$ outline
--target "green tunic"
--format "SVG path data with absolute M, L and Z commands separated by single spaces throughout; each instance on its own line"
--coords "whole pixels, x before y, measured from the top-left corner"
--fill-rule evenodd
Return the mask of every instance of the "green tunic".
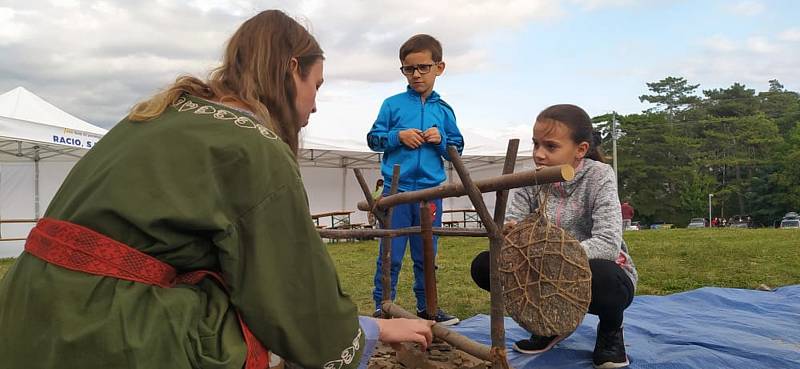
M 47 210 L 46 217 L 70 221 L 90 228 L 162 260 L 182 272 L 200 269 L 220 270 L 230 290 L 230 297 L 214 282 L 207 279 L 196 286 L 182 285 L 169 289 L 63 269 L 24 252 L 0 283 L 0 367 L 34 369 L 140 368 L 145 369 L 242 368 L 246 350 L 234 308 L 238 308 L 251 330 L 269 350 L 288 360 L 309 368 L 357 368 L 365 340 L 358 322 L 356 307 L 341 289 L 335 269 L 309 215 L 307 199 L 298 168 L 287 145 L 245 113 L 194 97 L 181 97 L 158 118 L 148 122 L 121 121 L 74 167 Z

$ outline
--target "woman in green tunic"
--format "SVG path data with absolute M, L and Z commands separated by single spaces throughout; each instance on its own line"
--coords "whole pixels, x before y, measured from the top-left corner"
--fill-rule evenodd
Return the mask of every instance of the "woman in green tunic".
M 305 368 L 364 368 L 375 341 L 431 343 L 430 321 L 396 319 L 379 321 L 357 316 L 356 307 L 342 290 L 331 260 L 310 218 L 307 200 L 296 160 L 299 132 L 315 109 L 316 92 L 322 83 L 323 52 L 313 37 L 298 23 L 279 11 L 265 11 L 245 22 L 229 41 L 222 65 L 204 81 L 186 75 L 155 96 L 135 106 L 130 115 L 115 126 L 72 170 L 46 212 L 45 219 L 86 228 L 176 270 L 178 274 L 205 269 L 220 274 L 223 284 L 210 278 L 166 288 L 127 278 L 117 278 L 72 267 L 78 261 L 68 258 L 61 264 L 49 262 L 36 254 L 33 232 L 23 253 L 0 283 L 0 367 L 11 368 L 241 369 L 249 359 L 240 319 L 267 350 Z

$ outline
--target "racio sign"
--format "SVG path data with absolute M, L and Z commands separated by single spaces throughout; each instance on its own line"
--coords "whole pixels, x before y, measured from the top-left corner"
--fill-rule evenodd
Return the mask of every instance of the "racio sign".
M 71 146 L 79 148 L 90 149 L 102 136 L 85 132 L 68 129 L 64 129 L 63 135 L 52 135 L 52 142 L 58 144 Z
M 79 139 L 75 138 L 59 136 L 53 135 L 53 142 L 56 143 L 67 145 L 84 148 L 91 148 L 93 144 L 92 141 L 83 141 Z

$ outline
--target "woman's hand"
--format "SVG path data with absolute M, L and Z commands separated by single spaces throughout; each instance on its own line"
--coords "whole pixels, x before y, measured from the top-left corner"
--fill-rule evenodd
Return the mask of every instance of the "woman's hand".
M 411 342 L 419 344 L 424 352 L 431 343 L 433 338 L 431 328 L 435 323 L 434 321 L 415 319 L 394 318 L 396 319 L 376 319 L 378 325 L 380 330 L 379 340 L 385 343 L 392 345 L 407 342 Z

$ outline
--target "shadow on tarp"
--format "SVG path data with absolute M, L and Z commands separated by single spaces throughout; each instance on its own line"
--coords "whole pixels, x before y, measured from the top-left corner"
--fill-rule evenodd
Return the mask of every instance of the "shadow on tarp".
M 720 288 L 706 288 L 665 296 L 637 296 L 625 314 L 625 342 L 632 369 L 728 369 L 732 368 L 767 369 L 800 368 L 800 285 L 781 287 L 773 292 Z M 512 342 L 531 336 L 510 318 L 506 318 L 506 341 L 512 366 L 517 369 L 568 369 L 592 368 L 591 355 L 595 344 L 597 316 L 588 315 L 573 334 L 550 351 L 539 355 L 521 355 L 511 349 Z M 481 343 L 490 344 L 489 316 L 478 315 L 461 322 L 455 330 Z

